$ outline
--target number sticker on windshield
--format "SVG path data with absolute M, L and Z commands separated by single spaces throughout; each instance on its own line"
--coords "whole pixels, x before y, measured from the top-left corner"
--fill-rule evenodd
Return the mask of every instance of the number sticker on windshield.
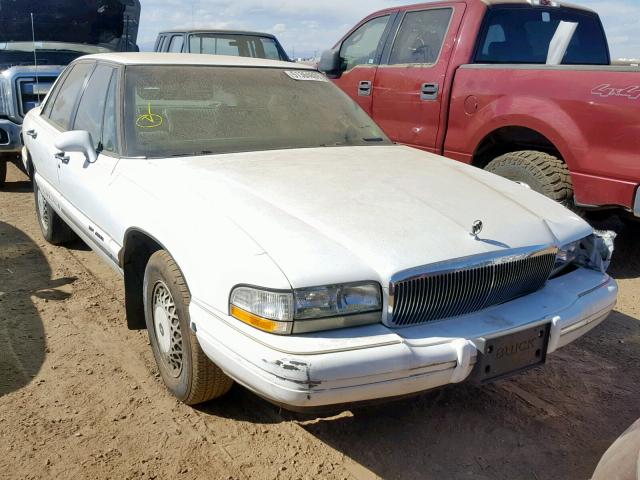
M 147 113 L 138 116 L 136 122 L 136 126 L 140 128 L 155 128 L 159 127 L 163 124 L 164 120 L 162 116 L 158 114 L 152 112 L 151 104 L 149 102 Z
M 312 71 L 303 71 L 298 70 L 294 71 L 285 71 L 286 75 L 295 80 L 302 81 L 311 81 L 328 82 L 328 79 L 322 74 L 318 72 Z

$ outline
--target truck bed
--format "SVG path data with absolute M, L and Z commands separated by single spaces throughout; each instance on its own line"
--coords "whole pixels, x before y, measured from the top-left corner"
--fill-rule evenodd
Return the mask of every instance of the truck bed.
M 493 64 L 462 65 L 456 72 L 453 83 L 448 126 L 444 151 L 447 156 L 470 162 L 477 146 L 491 133 L 503 127 L 521 127 L 535 130 L 546 137 L 557 147 L 572 173 L 577 204 L 587 206 L 622 205 L 632 209 L 640 174 L 640 66 L 562 66 Z

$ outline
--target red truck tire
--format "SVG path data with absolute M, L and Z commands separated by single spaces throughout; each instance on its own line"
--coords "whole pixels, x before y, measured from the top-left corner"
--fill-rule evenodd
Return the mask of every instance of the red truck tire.
M 573 187 L 569 171 L 565 163 L 560 159 L 547 153 L 536 151 L 519 151 L 510 152 L 496 158 L 485 167 L 486 170 L 511 180 L 525 184 L 533 190 L 559 202 L 568 207 L 573 207 Z

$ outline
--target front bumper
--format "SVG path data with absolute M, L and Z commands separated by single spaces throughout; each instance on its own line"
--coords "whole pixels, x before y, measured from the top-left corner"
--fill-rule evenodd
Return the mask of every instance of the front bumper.
M 6 119 L 0 119 L 0 153 L 12 153 L 19 154 L 22 148 L 22 142 L 20 137 L 22 126 Z
M 548 348 L 548 354 L 577 339 L 602 322 L 616 305 L 617 283 L 609 277 L 591 270 L 580 269 L 549 282 L 543 290 L 508 303 L 465 316 L 404 329 L 390 329 L 381 324 L 298 336 L 284 337 L 266 334 L 212 309 L 198 300 L 193 300 L 190 309 L 191 319 L 200 344 L 207 356 L 236 381 L 268 400 L 295 410 L 402 396 L 465 380 L 472 372 L 478 351 L 473 340 L 511 333 L 551 322 L 551 335 Z

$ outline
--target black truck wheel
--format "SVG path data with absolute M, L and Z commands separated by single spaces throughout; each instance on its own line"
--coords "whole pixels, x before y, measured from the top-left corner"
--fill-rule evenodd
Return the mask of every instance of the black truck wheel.
M 7 163 L 6 159 L 2 158 L 0 158 L 0 188 L 4 187 L 6 179 L 7 169 Z
M 573 196 L 573 188 L 569 171 L 566 165 L 561 159 L 546 153 L 535 151 L 518 151 L 507 153 L 491 161 L 485 168 L 486 170 L 506 178 L 526 185 L 533 190 L 546 196 L 570 208 L 574 207 Z

